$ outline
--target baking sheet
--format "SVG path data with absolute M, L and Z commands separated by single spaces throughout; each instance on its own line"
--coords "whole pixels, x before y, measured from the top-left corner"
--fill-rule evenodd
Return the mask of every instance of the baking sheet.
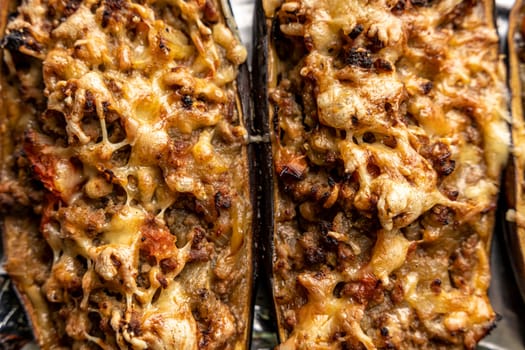
M 495 310 L 500 318 L 495 329 L 479 345 L 478 350 L 525 350 L 525 305 L 521 299 L 516 285 L 503 238 L 503 227 L 502 222 L 498 222 L 493 242 L 491 263 L 492 271 L 492 280 L 489 294 Z M 0 349 L 14 349 L 33 350 L 38 348 L 31 341 L 31 334 L 23 311 L 17 301 L 9 280 L 0 265 Z M 262 350 L 271 349 L 278 343 L 272 318 L 271 302 L 268 285 L 263 281 L 259 281 L 257 291 L 251 350 Z M 230 0 L 240 31 L 242 39 L 250 54 L 249 58 L 251 62 L 252 42 L 252 31 L 254 0 Z M 508 11 L 512 5 L 512 0 L 497 1 L 497 23 L 501 38 L 506 37 Z

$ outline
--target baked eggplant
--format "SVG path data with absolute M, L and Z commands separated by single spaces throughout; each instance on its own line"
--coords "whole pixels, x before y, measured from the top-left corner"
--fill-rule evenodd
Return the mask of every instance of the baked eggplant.
M 523 300 L 525 300 L 525 205 L 524 183 L 525 157 L 525 128 L 523 110 L 523 90 L 525 59 L 525 25 L 524 18 L 525 10 L 523 2 L 520 0 L 515 2 L 509 17 L 509 26 L 507 47 L 509 72 L 509 82 L 511 94 L 512 128 L 512 140 L 513 146 L 509 163 L 506 173 L 506 194 L 507 204 L 509 209 L 506 214 L 506 224 L 505 237 L 515 275 Z
M 251 150 L 248 143 L 250 106 L 246 49 L 240 44 L 228 2 L 216 0 L 167 1 L 89 0 L 0 0 L 5 28 L 1 31 L 0 120 L 0 208 L 7 270 L 22 299 L 41 349 L 248 349 L 250 334 L 254 272 L 253 255 L 254 180 L 250 170 Z
M 262 0 L 257 3 L 254 64 L 255 110 L 257 119 L 270 141 L 261 147 L 263 170 L 271 175 L 265 185 L 268 195 L 262 210 L 263 220 L 269 222 L 267 263 L 271 282 L 281 349 L 472 349 L 495 325 L 496 316 L 487 295 L 490 279 L 489 254 L 502 169 L 507 161 L 509 141 L 506 71 L 498 51 L 498 38 L 494 23 L 492 1 L 459 1 Z

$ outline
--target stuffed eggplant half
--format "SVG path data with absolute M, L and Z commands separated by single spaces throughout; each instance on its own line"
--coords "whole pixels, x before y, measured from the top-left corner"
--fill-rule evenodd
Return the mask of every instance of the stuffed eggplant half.
M 525 161 L 525 129 L 523 109 L 524 104 L 523 89 L 523 82 L 525 82 L 525 8 L 522 0 L 516 1 L 509 17 L 508 53 L 509 71 L 509 80 L 511 92 L 512 126 L 512 136 L 513 146 L 509 164 L 506 175 L 506 196 L 509 209 L 506 214 L 507 223 L 505 236 L 516 278 L 522 296 L 525 301 L 525 183 L 524 179 Z
M 490 280 L 489 253 L 501 170 L 507 159 L 509 139 L 505 70 L 498 52 L 498 39 L 493 20 L 492 1 L 455 1 L 265 0 L 258 3 L 254 73 L 256 111 L 270 142 L 263 146 L 266 171 L 272 176 L 266 184 L 270 195 L 263 212 L 269 223 L 269 250 L 267 258 L 281 344 L 278 349 L 471 349 L 494 327 L 496 316 L 486 295 Z
M 248 129 L 245 118 L 249 115 L 247 54 L 235 31 L 228 2 L 215 0 L 200 1 L 52 0 L 0 0 L 3 24 L 0 99 L 1 144 L 0 203 L 4 244 L 7 260 L 5 265 L 27 309 L 37 341 L 42 349 L 247 349 L 251 332 L 252 258 L 252 221 L 254 206 L 249 160 Z

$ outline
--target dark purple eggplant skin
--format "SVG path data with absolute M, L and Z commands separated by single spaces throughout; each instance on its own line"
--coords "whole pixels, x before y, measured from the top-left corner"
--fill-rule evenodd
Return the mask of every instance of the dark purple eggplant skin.
M 269 44 L 271 29 L 268 24 L 264 11 L 262 1 L 256 0 L 254 13 L 253 32 L 254 43 L 251 80 L 253 88 L 254 114 L 253 129 L 256 135 L 259 135 L 259 142 L 255 144 L 256 159 L 259 176 L 258 183 L 260 194 L 258 202 L 259 218 L 260 225 L 257 239 L 258 245 L 259 279 L 265 281 L 257 284 L 263 289 L 263 293 L 269 297 L 271 305 L 270 307 L 271 319 L 275 320 L 271 331 L 279 337 L 276 306 L 273 295 L 273 274 L 272 253 L 275 249 L 274 244 L 274 188 L 275 184 L 271 141 L 269 136 L 271 127 L 268 85 L 268 76 Z
M 261 194 L 259 202 L 259 208 L 260 222 L 264 224 L 260 234 L 267 236 L 264 243 L 259 248 L 259 260 L 268 270 L 267 271 L 271 276 L 271 268 L 272 234 L 274 229 L 273 216 L 274 205 L 273 200 L 273 164 L 271 144 L 269 139 L 270 127 L 268 92 L 267 82 L 268 76 L 267 66 L 268 64 L 268 30 L 263 8 L 262 1 L 256 1 L 255 10 L 253 32 L 253 36 L 255 40 L 251 74 L 254 98 L 254 117 L 252 125 L 254 133 L 260 136 L 260 142 L 255 144 L 259 172 L 260 190 Z
M 274 175 L 272 149 L 270 138 L 270 125 L 268 91 L 268 60 L 269 30 L 265 16 L 262 1 L 255 0 L 253 23 L 253 52 L 251 64 L 252 69 L 251 75 L 253 110 L 253 119 L 251 125 L 252 135 L 257 136 L 257 142 L 252 143 L 255 154 L 255 165 L 257 180 L 257 199 L 256 203 L 258 215 L 255 231 L 257 274 L 257 289 L 260 303 L 269 313 L 269 322 L 265 322 L 264 331 L 276 336 L 273 340 L 279 342 L 279 335 L 277 323 L 277 312 L 273 294 L 273 277 L 272 253 L 274 249 L 273 237 L 274 231 Z
M 253 108 L 253 103 L 252 86 L 249 65 L 247 61 L 240 65 L 236 81 L 236 86 L 245 128 L 248 133 L 247 154 L 249 183 L 250 189 L 250 200 L 252 204 L 252 259 L 251 264 L 250 303 L 247 326 L 252 327 L 253 323 L 253 312 L 255 305 L 257 288 L 256 288 L 258 265 L 257 258 L 260 232 L 262 225 L 259 219 L 259 199 L 261 195 L 260 186 L 261 173 L 258 171 L 257 144 L 250 141 L 257 138 L 261 133 L 256 129 Z M 239 31 L 233 13 L 231 0 L 220 0 L 226 18 L 226 22 L 228 26 L 241 42 Z M 250 349 L 252 332 L 250 330 L 246 345 L 246 349 Z

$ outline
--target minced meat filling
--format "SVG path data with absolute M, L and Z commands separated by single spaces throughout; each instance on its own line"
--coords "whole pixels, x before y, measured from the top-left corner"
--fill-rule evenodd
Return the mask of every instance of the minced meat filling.
M 270 34 L 270 68 L 269 96 L 271 115 L 271 135 L 276 186 L 273 267 L 275 279 L 273 288 L 282 339 L 281 349 L 380 349 L 432 348 L 443 345 L 453 348 L 474 348 L 477 341 L 492 327 L 495 317 L 487 296 L 489 276 L 488 249 L 493 225 L 500 170 L 506 159 L 509 137 L 506 125 L 505 84 L 503 67 L 498 54 L 498 38 L 492 22 L 492 9 L 483 2 L 457 1 L 421 2 L 301 1 L 264 2 Z

